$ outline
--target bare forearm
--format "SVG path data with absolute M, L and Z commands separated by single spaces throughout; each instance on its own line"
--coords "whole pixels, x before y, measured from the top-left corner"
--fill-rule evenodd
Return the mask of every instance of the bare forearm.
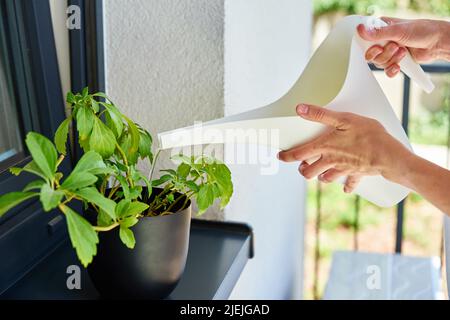
M 405 186 L 417 192 L 442 211 L 448 215 L 450 215 L 450 171 L 411 153 L 401 162 L 404 167 L 392 180 Z
M 440 21 L 440 34 L 441 34 L 439 42 L 439 46 L 438 59 L 447 60 L 445 61 L 450 61 L 450 22 L 448 21 Z

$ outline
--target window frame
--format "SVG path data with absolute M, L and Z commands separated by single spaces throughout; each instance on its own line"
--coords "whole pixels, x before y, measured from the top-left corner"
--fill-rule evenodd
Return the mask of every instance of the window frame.
M 45 0 L 30 1 L 24 0 L 4 0 L 1 4 L 6 13 L 5 17 L 8 28 L 7 32 L 11 46 L 13 66 L 12 70 L 14 86 L 14 94 L 18 107 L 19 120 L 22 124 L 22 138 L 31 130 L 39 132 L 51 139 L 58 126 L 65 118 L 65 104 L 62 92 L 49 1 Z M 0 253 L 1 257 L 0 272 L 0 293 L 4 291 L 24 275 L 30 268 L 51 251 L 67 237 L 66 229 L 61 227 L 53 228 L 50 222 L 59 215 L 55 210 L 49 213 L 44 213 L 37 198 L 24 203 L 7 213 L 0 221 Z M 37 177 L 25 173 L 17 177 L 12 175 L 7 169 L 0 173 L 0 194 L 22 189 L 25 185 Z M 12 158 L 10 162 L 12 166 L 23 166 L 32 159 L 26 151 L 25 157 L 16 162 Z M 68 171 L 71 166 L 70 161 L 64 161 L 60 168 L 63 173 Z
M 59 73 L 49 0 L 3 0 L 13 14 L 9 17 L 17 28 L 17 34 L 27 38 L 16 44 L 30 62 L 30 69 L 19 74 L 22 77 L 31 76 L 34 81 L 30 84 L 36 93 L 34 98 L 29 97 L 31 91 L 17 90 L 16 98 L 23 102 L 35 102 L 34 110 L 30 108 L 29 114 L 37 117 L 24 119 L 23 133 L 33 130 L 52 138 L 59 124 L 65 117 L 65 105 Z M 22 204 L 0 219 L 0 295 L 30 271 L 40 261 L 57 249 L 68 238 L 65 220 L 61 214 L 55 210 L 48 213 L 44 213 L 38 200 L 34 199 Z M 103 0 L 67 0 L 67 5 L 78 5 L 81 10 L 81 29 L 69 30 L 71 81 L 71 91 L 78 92 L 88 85 L 90 91 L 105 91 L 103 16 Z M 25 173 L 16 178 L 7 171 L 2 171 L 0 175 L 0 194 L 21 189 L 31 180 L 31 176 Z M 69 161 L 64 161 L 59 169 L 63 172 L 67 172 L 81 155 L 81 149 L 75 148 L 74 154 L 68 154 Z M 31 160 L 29 156 L 13 165 L 22 166 Z

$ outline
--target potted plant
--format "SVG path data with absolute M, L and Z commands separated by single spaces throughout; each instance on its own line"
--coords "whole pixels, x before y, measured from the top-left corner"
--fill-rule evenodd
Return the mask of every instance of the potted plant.
M 158 179 L 151 178 L 160 151 L 153 157 L 152 138 L 149 132 L 120 112 L 117 106 L 103 93 L 90 94 L 86 87 L 80 94 L 67 93 L 67 101 L 70 106 L 70 116 L 61 123 L 54 136 L 54 142 L 35 132 L 28 133 L 25 141 L 33 160 L 21 168 L 14 167 L 9 170 L 16 175 L 26 172 L 36 175 L 38 179 L 30 183 L 20 192 L 13 192 L 0 196 L 0 217 L 13 207 L 30 198 L 38 197 L 45 212 L 56 208 L 65 216 L 70 240 L 82 265 L 88 268 L 92 280 L 101 294 L 107 296 L 158 298 L 166 297 L 175 287 L 184 269 L 187 254 L 191 211 L 191 198 L 196 200 L 200 215 L 218 199 L 222 208 L 227 205 L 233 192 L 230 170 L 217 159 L 203 155 L 190 157 L 180 154 L 171 158 L 179 164 L 176 169 L 161 170 L 164 174 Z M 69 129 L 72 123 L 76 124 L 79 144 L 84 152 L 72 170 L 65 176 L 57 170 L 66 155 Z M 137 168 L 138 159 L 150 162 L 151 170 L 148 177 Z M 76 209 L 77 202 L 82 204 L 82 210 Z

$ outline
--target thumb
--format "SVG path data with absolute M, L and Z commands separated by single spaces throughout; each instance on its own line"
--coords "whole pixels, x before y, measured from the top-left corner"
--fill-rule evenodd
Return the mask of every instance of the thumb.
M 408 44 L 406 43 L 408 29 L 408 24 L 403 22 L 404 23 L 397 23 L 392 23 L 387 26 L 378 28 L 373 28 L 367 29 L 363 24 L 357 25 L 357 30 L 359 34 L 364 40 L 371 41 L 392 41 L 396 42 L 401 45 L 407 46 Z
M 340 128 L 344 125 L 343 116 L 342 112 L 333 111 L 326 108 L 312 105 L 304 104 L 299 104 L 296 109 L 298 115 L 307 120 L 321 123 L 336 128 Z

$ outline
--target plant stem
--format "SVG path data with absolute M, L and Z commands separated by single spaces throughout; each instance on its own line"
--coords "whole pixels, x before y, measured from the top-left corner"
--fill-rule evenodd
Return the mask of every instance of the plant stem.
M 108 197 L 110 200 L 112 197 L 120 187 L 120 183 L 119 185 L 113 188 L 110 193 Z
M 109 226 L 104 227 L 98 226 L 93 226 L 94 230 L 100 232 L 106 232 L 111 230 L 117 227 L 118 225 L 119 227 L 119 223 L 117 222 L 115 222 L 115 223 Z
M 149 176 L 149 181 L 151 182 L 157 160 L 162 150 L 160 149 L 158 149 L 153 160 L 153 162 L 151 170 Z
M 104 181 L 102 183 L 100 190 L 102 194 L 104 194 L 106 189 L 106 186 L 110 177 L 109 173 L 104 179 Z
M 125 166 L 128 167 L 128 161 L 125 154 L 123 150 L 117 142 L 115 144 L 121 156 Z
M 182 195 L 176 199 L 168 208 L 166 211 L 171 212 L 172 208 L 183 198 L 183 195 Z M 185 195 L 186 200 L 187 199 L 187 195 Z M 184 207 L 180 208 L 183 209 L 183 208 Z
M 76 196 L 74 195 L 70 195 L 70 197 L 68 197 L 64 202 L 63 200 L 62 205 L 64 205 L 73 200 Z
M 163 195 L 168 191 L 170 190 L 171 186 L 170 184 L 167 184 L 161 193 L 157 195 L 155 195 L 155 197 L 149 206 L 151 207 L 148 209 L 151 209 L 152 205 Z
M 173 194 L 177 191 L 170 188 L 166 189 L 169 191 L 171 191 L 165 195 L 165 197 L 170 196 L 168 195 Z M 156 210 L 160 208 L 162 206 L 166 204 L 162 201 L 160 201 L 162 202 L 153 209 Z M 156 197 L 160 198 L 163 193 L 168 192 L 164 190 L 162 191 L 164 192 L 162 192 L 158 195 Z M 156 201 L 156 198 L 155 199 Z M 152 203 L 153 205 L 153 202 Z
M 66 155 L 61 154 L 58 159 L 56 164 L 56 168 L 58 168 L 62 161 L 64 160 L 65 156 Z
M 118 143 L 116 142 L 115 144 L 117 149 L 119 152 L 122 158 L 124 165 L 127 167 L 126 178 L 130 186 L 130 187 L 134 187 L 134 184 L 131 178 L 131 176 L 130 167 L 129 167 L 127 158 L 124 152 Z

